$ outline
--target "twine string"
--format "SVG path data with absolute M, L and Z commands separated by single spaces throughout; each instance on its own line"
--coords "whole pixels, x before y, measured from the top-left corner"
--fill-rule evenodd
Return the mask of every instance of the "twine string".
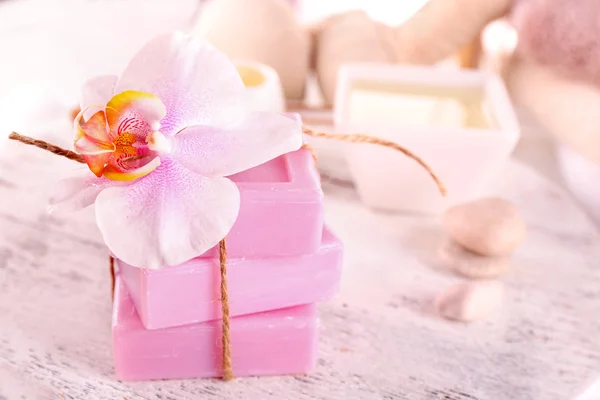
M 231 342 L 230 329 L 230 315 L 228 294 L 227 281 L 227 255 L 226 242 L 225 238 L 220 241 L 219 246 L 220 282 L 221 301 L 222 313 L 222 355 L 223 373 L 222 377 L 226 381 L 232 380 L 234 377 L 232 367 Z
M 445 196 L 447 191 L 445 185 L 433 171 L 428 164 L 415 154 L 394 142 L 380 138 L 361 134 L 328 133 L 313 130 L 303 125 L 302 129 L 303 133 L 310 137 L 330 139 L 354 143 L 364 143 L 377 145 L 389 148 L 400 152 L 412 159 L 424 168 L 435 182 L 442 196 Z M 315 156 L 313 150 L 313 158 Z
M 115 276 L 114 258 L 113 257 L 109 255 L 109 266 L 111 281 L 111 297 L 114 301 L 116 279 Z
M 11 132 L 9 135 L 9 139 L 14 140 L 27 145 L 31 145 L 42 149 L 50 152 L 56 155 L 58 155 L 80 163 L 85 163 L 85 159 L 79 154 L 44 141 L 25 136 L 15 132 Z
M 227 283 L 227 255 L 226 240 L 222 239 L 219 244 L 220 286 L 222 314 L 222 353 L 223 379 L 228 381 L 234 378 L 232 363 L 229 301 Z M 303 126 L 301 131 L 308 136 L 342 141 L 354 143 L 365 143 L 378 145 L 396 150 L 413 159 L 426 170 L 436 183 L 440 192 L 444 196 L 447 190 L 439 178 L 423 160 L 410 151 L 393 142 L 383 139 L 360 134 L 347 134 L 319 132 L 307 127 Z M 85 163 L 84 158 L 79 154 L 44 141 L 36 139 L 13 132 L 9 135 L 9 139 L 28 145 L 34 146 L 52 153 L 80 163 Z M 114 300 L 115 280 L 114 258 L 110 256 L 109 263 L 111 282 L 111 293 Z M 309 150 L 317 163 L 317 154 L 311 146 L 304 144 L 302 148 Z
M 306 143 L 304 143 L 301 148 L 304 149 L 308 150 L 311 154 L 315 165 L 318 163 L 318 156 L 315 149 L 310 145 Z
M 365 143 L 383 146 L 398 151 L 411 158 L 424 168 L 436 183 L 441 194 L 445 195 L 447 190 L 442 182 L 429 166 L 419 157 L 407 149 L 394 142 L 380 138 L 361 134 L 328 133 L 316 131 L 303 125 L 302 129 L 303 133 L 310 137 L 330 139 L 354 143 Z M 13 131 L 9 136 L 9 139 L 15 140 L 27 145 L 31 145 L 80 163 L 85 163 L 84 158 L 79 154 L 44 141 L 21 135 Z M 303 148 L 308 148 L 311 152 L 315 161 L 317 161 L 317 156 L 315 151 L 310 146 L 304 145 Z

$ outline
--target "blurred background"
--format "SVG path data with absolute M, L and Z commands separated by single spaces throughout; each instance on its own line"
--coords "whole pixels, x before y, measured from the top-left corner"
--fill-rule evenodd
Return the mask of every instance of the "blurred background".
M 600 222 L 600 190 L 589 184 L 600 176 L 600 143 L 594 121 L 600 100 L 595 72 L 600 69 L 593 57 L 595 43 L 588 37 L 594 26 L 588 15 L 595 2 L 588 0 L 579 2 L 551 24 L 561 6 L 561 0 L 530 1 L 459 1 L 450 9 L 450 2 L 409 0 L 394 2 L 383 0 L 240 0 L 240 10 L 232 10 L 235 0 L 182 0 L 175 2 L 163 0 L 2 0 L 0 4 L 0 132 L 19 130 L 42 137 L 65 128 L 56 122 L 60 111 L 77 105 L 78 91 L 83 81 L 94 75 L 119 72 L 133 53 L 148 39 L 161 32 L 178 29 L 204 36 L 237 62 L 258 62 L 276 69 L 283 94 L 283 109 L 300 113 L 308 125 L 335 130 L 335 92 L 340 66 L 355 62 L 428 65 L 433 68 L 472 69 L 497 73 L 505 82 L 520 124 L 520 138 L 513 156 L 530 164 L 545 176 L 569 189 L 591 216 Z M 312 141 L 322 157 L 321 170 L 329 176 L 345 180 L 353 180 L 339 145 Z M 61 145 L 68 145 L 71 139 L 67 133 Z M 271 104 L 281 104 L 271 98 Z

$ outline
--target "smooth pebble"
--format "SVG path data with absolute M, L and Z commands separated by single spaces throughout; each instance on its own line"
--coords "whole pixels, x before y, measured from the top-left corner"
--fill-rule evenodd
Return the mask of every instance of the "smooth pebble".
M 483 256 L 470 251 L 450 239 L 446 239 L 441 245 L 438 251 L 438 256 L 444 265 L 458 274 L 473 279 L 485 279 L 496 278 L 502 275 L 508 271 L 510 264 L 510 258 L 507 256 Z
M 443 226 L 451 238 L 464 247 L 476 253 L 487 256 L 500 256 L 509 254 L 524 241 L 526 226 L 515 205 L 501 198 L 487 198 L 461 204 L 448 209 L 443 216 Z
M 438 314 L 447 319 L 465 322 L 470 322 L 484 318 L 497 309 L 498 309 L 502 302 L 504 290 L 503 283 L 496 281 L 472 281 L 470 282 L 456 284 L 447 288 L 438 294 L 435 300 L 434 305 Z

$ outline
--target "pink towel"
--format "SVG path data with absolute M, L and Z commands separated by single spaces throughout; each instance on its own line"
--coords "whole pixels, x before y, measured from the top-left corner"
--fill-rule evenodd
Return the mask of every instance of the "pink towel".
M 558 70 L 571 76 L 596 84 L 600 85 L 600 1 L 596 0 L 519 0 L 515 6 L 513 17 L 514 24 L 519 32 L 519 43 L 517 51 L 523 57 L 541 64 L 554 67 Z
M 518 0 L 513 11 L 513 22 L 519 33 L 519 44 L 517 50 L 522 57 L 541 64 L 554 67 L 565 74 L 600 85 L 600 0 Z

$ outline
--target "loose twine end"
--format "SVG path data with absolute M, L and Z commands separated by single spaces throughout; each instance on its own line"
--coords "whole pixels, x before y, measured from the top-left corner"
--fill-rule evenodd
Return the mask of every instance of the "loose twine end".
M 15 132 L 11 132 L 8 137 L 10 140 L 14 140 L 24 144 L 34 146 L 60 156 L 65 157 L 71 160 L 81 163 L 85 163 L 85 159 L 81 155 L 70 150 L 64 149 L 60 147 L 44 141 L 25 136 Z
M 394 142 L 376 137 L 360 134 L 327 133 L 315 131 L 303 125 L 302 129 L 303 133 L 310 137 L 330 139 L 354 143 L 364 143 L 377 145 L 389 148 L 400 152 L 414 160 L 425 169 L 437 185 L 438 189 L 442 196 L 445 196 L 447 192 L 445 185 L 433 171 L 430 166 L 414 153 Z M 316 162 L 316 155 L 313 149 L 309 148 L 313 152 L 313 156 Z

